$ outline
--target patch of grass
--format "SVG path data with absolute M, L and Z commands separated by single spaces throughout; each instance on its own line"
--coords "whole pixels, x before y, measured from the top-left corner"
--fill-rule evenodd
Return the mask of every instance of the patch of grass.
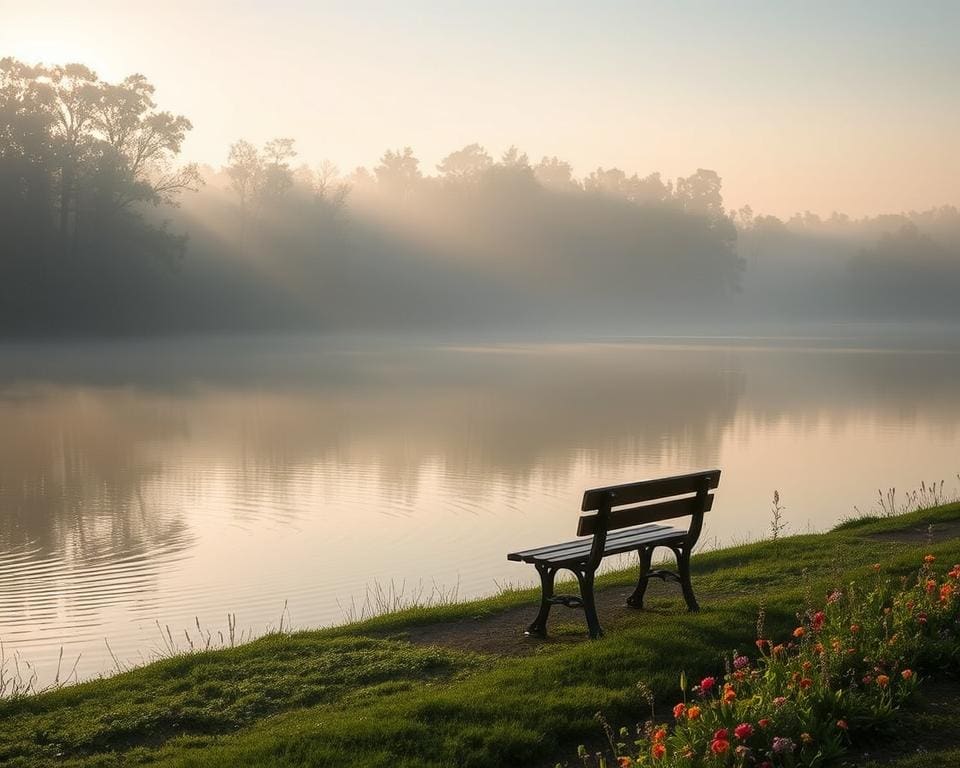
M 646 682 L 661 708 L 673 702 L 680 672 L 723 672 L 722 657 L 733 648 L 751 645 L 757 610 L 763 602 L 769 632 L 788 632 L 807 595 L 822 596 L 832 585 L 867 577 L 872 562 L 883 561 L 886 570 L 906 574 L 915 570 L 918 554 L 929 550 L 947 560 L 956 557 L 956 542 L 902 544 L 873 536 L 960 519 L 960 504 L 897 517 L 863 521 L 820 535 L 795 536 L 697 555 L 692 564 L 698 592 L 717 596 L 698 614 L 685 613 L 680 597 L 618 620 L 602 641 L 548 645 L 524 657 L 487 656 L 381 638 L 415 625 L 488 616 L 524 604 L 533 609 L 537 590 L 506 590 L 491 599 L 407 610 L 334 629 L 266 637 L 238 648 L 184 655 L 113 677 L 35 696 L 0 702 L 0 764 L 17 768 L 53 765 L 90 767 L 150 764 L 160 766 L 457 766 L 548 765 L 574 757 L 577 744 L 602 739 L 594 714 L 601 709 L 612 722 L 627 723 L 649 712 L 636 683 Z M 624 570 L 599 577 L 599 589 L 631 584 L 636 573 Z

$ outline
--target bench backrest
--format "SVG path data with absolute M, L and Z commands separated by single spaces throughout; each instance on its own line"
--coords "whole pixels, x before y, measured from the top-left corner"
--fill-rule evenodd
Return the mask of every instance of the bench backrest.
M 690 547 L 699 537 L 703 522 L 703 514 L 711 509 L 714 497 L 712 491 L 718 487 L 721 473 L 719 469 L 588 490 L 584 493 L 581 511 L 594 513 L 580 517 L 577 534 L 581 536 L 594 535 L 590 561 L 596 566 L 602 557 L 607 532 L 626 527 L 687 516 L 692 516 L 687 536 Z

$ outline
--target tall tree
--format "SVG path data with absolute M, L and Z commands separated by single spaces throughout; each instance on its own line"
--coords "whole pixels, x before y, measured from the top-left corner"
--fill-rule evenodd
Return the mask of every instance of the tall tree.
M 419 161 L 415 156 L 411 147 L 407 146 L 400 150 L 393 151 L 388 149 L 381 158 L 379 164 L 374 170 L 377 180 L 378 186 L 390 196 L 397 199 L 407 199 L 423 176 L 419 168 Z
M 438 164 L 437 168 L 443 179 L 457 183 L 471 182 L 478 180 L 481 174 L 492 166 L 493 162 L 492 158 L 480 144 L 473 143 L 449 154 Z

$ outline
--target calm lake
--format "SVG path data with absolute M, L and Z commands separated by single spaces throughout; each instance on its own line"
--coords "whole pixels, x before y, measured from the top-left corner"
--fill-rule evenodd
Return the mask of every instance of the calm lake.
M 855 511 L 875 508 L 878 488 L 897 487 L 899 499 L 922 482 L 945 480 L 948 496 L 960 485 L 960 356 L 955 345 L 877 345 L 848 340 L 653 340 L 610 343 L 442 344 L 277 337 L 244 339 L 0 346 L 0 634 L 8 664 L 14 654 L 35 665 L 41 682 L 52 680 L 63 647 L 62 677 L 75 663 L 81 678 L 147 659 L 171 641 L 187 648 L 186 629 L 197 642 L 196 622 L 217 637 L 235 613 L 238 632 L 261 633 L 281 622 L 302 628 L 337 623 L 364 610 L 367 592 L 378 584 L 409 596 L 456 589 L 460 597 L 488 594 L 504 583 L 534 584 L 534 569 L 505 560 L 507 551 L 572 537 L 584 488 L 716 466 L 724 473 L 702 542 L 708 546 L 769 536 L 771 495 L 779 489 L 790 532 L 822 530 Z

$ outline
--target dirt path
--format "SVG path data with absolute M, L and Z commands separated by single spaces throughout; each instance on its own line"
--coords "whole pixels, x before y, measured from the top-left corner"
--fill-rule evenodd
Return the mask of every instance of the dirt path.
M 536 614 L 538 605 L 535 599 L 528 604 L 492 615 L 471 619 L 412 627 L 395 636 L 419 645 L 436 645 L 504 656 L 533 654 L 546 647 L 589 642 L 582 610 L 555 606 L 551 613 L 548 639 L 524 637 L 523 631 Z M 625 601 L 634 588 L 626 586 L 610 587 L 596 591 L 598 613 L 602 626 L 607 630 L 614 630 L 618 625 L 685 610 L 679 586 L 654 580 L 648 586 L 646 601 L 650 608 L 641 612 L 628 607 Z M 701 602 L 709 601 L 709 594 L 697 592 Z
M 921 525 L 896 531 L 871 534 L 865 537 L 872 540 L 917 545 L 927 542 L 936 543 L 949 539 L 960 537 L 960 520 Z

